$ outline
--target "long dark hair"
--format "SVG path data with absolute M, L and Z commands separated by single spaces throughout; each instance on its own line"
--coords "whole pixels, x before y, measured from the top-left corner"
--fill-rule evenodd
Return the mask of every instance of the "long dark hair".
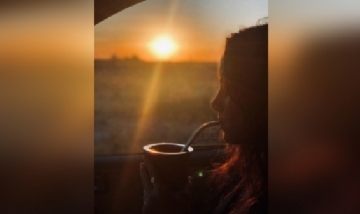
M 245 136 L 240 137 L 239 142 L 227 142 L 225 161 L 214 169 L 212 175 L 212 180 L 220 193 L 222 194 L 221 201 L 225 201 L 229 200 L 230 213 L 243 214 L 254 213 L 266 211 L 267 193 L 267 153 L 268 149 L 267 144 L 267 134 L 268 110 L 267 106 L 268 70 L 267 52 L 268 44 L 268 24 L 244 29 L 227 39 L 226 46 L 220 70 L 220 76 L 231 98 L 235 101 L 243 104 L 242 111 L 244 112 L 245 130 L 244 129 Z

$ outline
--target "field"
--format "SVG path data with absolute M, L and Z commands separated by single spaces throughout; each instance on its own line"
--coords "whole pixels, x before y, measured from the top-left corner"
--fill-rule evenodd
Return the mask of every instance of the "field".
M 219 86 L 216 63 L 169 63 L 144 62 L 137 59 L 95 60 L 95 156 L 134 153 L 142 152 L 142 147 L 146 144 L 160 142 L 169 142 L 184 143 L 191 134 L 193 130 L 203 123 L 215 119 L 217 114 L 210 108 L 210 101 L 214 97 Z

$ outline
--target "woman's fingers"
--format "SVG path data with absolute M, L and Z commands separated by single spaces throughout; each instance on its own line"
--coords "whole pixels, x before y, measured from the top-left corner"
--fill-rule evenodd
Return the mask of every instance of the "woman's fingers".
M 152 183 L 155 188 L 159 188 L 160 183 L 158 182 L 157 177 L 158 179 L 158 174 L 156 169 L 146 157 L 145 156 L 144 160 L 146 167 L 148 170 L 150 178 L 150 182 Z
M 188 176 L 188 183 L 191 184 L 192 184 L 193 178 L 192 176 Z
M 148 172 L 147 167 L 146 168 L 145 163 L 141 162 L 143 163 L 140 163 L 140 175 L 142 182 L 143 185 L 145 190 L 147 193 L 148 194 L 152 191 L 153 187 L 152 182 L 151 184 L 151 179 Z

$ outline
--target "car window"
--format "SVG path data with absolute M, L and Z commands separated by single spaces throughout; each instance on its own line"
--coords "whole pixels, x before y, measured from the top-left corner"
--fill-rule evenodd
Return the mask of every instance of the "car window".
M 210 104 L 219 87 L 218 72 L 219 64 L 227 36 L 245 26 L 254 25 L 259 18 L 267 14 L 267 1 L 258 1 L 265 3 L 264 10 L 258 14 L 246 13 L 246 5 L 240 5 L 244 13 L 239 13 L 240 1 L 220 2 L 216 0 L 198 1 L 185 0 L 181 1 L 150 0 L 135 5 L 116 14 L 95 26 L 95 152 L 96 156 L 140 153 L 144 145 L 151 143 L 164 142 L 185 143 L 194 130 L 203 123 L 217 118 L 216 112 L 211 109 Z M 212 127 L 203 132 L 195 143 L 200 144 L 222 143 L 219 127 Z

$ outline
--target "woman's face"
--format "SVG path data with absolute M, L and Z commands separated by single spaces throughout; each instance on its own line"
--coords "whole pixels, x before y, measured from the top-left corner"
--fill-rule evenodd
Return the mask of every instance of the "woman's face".
M 244 121 L 242 109 L 241 110 L 240 105 L 234 102 L 229 95 L 227 91 L 224 87 L 221 87 L 216 96 L 212 102 L 211 105 L 214 110 L 218 112 L 218 116 L 221 126 L 222 131 L 223 129 L 224 135 L 224 140 L 229 143 L 235 144 L 239 144 L 241 140 L 241 136 L 243 136 L 244 130 Z

